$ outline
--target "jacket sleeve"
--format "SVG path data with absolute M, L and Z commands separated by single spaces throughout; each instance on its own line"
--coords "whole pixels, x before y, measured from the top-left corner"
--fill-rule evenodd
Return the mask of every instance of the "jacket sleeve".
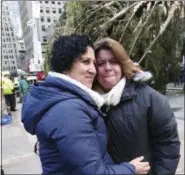
M 52 117 L 56 119 L 54 119 L 55 123 L 53 123 L 52 129 L 50 129 L 48 133 L 48 137 L 54 140 L 57 146 L 61 156 L 61 161 L 67 163 L 65 164 L 70 165 L 71 169 L 75 169 L 74 174 L 135 174 L 135 167 L 128 163 L 122 163 L 118 165 L 110 165 L 106 164 L 106 160 L 103 159 L 104 155 L 101 154 L 99 145 L 95 131 L 93 127 L 92 122 L 89 116 L 81 109 L 75 108 L 71 103 L 66 105 L 62 103 L 58 105 L 52 109 Z
M 22 94 L 23 90 L 22 85 L 22 81 L 20 79 L 19 82 L 19 90 Z
M 148 116 L 149 124 L 149 129 L 151 133 L 152 141 L 152 145 L 154 152 L 151 154 L 153 154 L 152 167 L 152 174 L 175 174 L 175 172 L 177 168 L 180 157 L 180 142 L 177 129 L 177 125 L 174 114 L 170 106 L 167 98 L 161 94 L 155 91 L 154 91 L 151 96 L 150 101 L 151 104 L 150 109 L 150 115 Z

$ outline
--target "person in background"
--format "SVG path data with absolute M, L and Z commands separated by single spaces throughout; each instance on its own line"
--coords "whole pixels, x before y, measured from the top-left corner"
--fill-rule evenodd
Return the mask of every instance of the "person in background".
M 4 98 L 5 96 L 5 101 L 8 108 L 8 110 L 13 111 L 18 111 L 15 108 L 16 103 L 15 102 L 14 89 L 14 85 L 9 75 L 4 75 L 4 77 L 2 77 L 2 82 L 1 82 Z
M 104 38 L 94 44 L 96 61 L 97 75 L 96 81 L 94 82 L 93 89 L 100 93 L 105 100 L 104 105 L 101 110 L 108 115 L 104 118 L 109 131 L 109 135 L 108 150 L 114 162 L 119 164 L 124 161 L 129 161 L 140 155 L 144 155 L 144 161 L 149 161 L 151 168 L 151 174 L 175 174 L 180 157 L 180 142 L 177 129 L 177 124 L 173 113 L 167 98 L 144 83 L 140 82 L 135 82 L 129 79 L 124 69 L 125 67 L 124 60 L 128 60 L 129 58 L 124 48 L 116 41 L 110 38 Z M 139 76 L 133 78 L 137 80 Z
M 23 99 L 26 94 L 27 93 L 29 89 L 29 85 L 25 77 L 27 76 L 25 74 L 21 74 L 20 76 L 19 83 L 19 87 L 22 99 Z
M 12 96 L 13 104 L 15 110 L 16 111 L 18 110 L 15 109 L 16 107 L 16 98 L 15 85 L 14 87 L 15 80 L 13 76 L 10 76 L 10 80 L 12 81 L 13 85 L 14 89 L 13 87 L 13 92 Z
M 32 86 L 23 101 L 22 114 L 22 121 L 27 132 L 37 136 L 39 143 L 39 156 L 42 164 L 43 174 L 147 174 L 150 168 L 148 162 L 141 162 L 144 157 L 139 157 L 128 162 L 122 162 L 115 165 L 107 152 L 107 131 L 103 119 L 103 115 L 100 109 L 104 101 L 102 97 L 91 89 L 94 78 L 96 75 L 94 51 L 91 43 L 88 37 L 84 35 L 72 35 L 70 36 L 59 36 L 55 41 L 52 48 L 51 63 L 52 72 L 49 72 L 44 82 Z

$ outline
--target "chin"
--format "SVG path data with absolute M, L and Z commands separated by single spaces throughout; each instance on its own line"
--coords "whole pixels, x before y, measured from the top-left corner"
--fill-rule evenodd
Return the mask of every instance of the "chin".
M 91 85 L 89 84 L 84 85 L 86 86 L 86 87 L 91 89 L 92 87 L 92 83 Z
M 116 84 L 117 83 L 112 83 L 108 85 L 107 88 L 111 90 Z

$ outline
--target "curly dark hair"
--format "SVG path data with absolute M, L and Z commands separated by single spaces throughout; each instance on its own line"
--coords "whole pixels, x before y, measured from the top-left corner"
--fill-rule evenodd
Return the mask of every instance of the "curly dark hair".
M 51 60 L 51 70 L 56 72 L 61 73 L 66 70 L 70 70 L 72 64 L 76 58 L 84 54 L 87 50 L 87 48 L 88 46 L 93 47 L 93 46 L 88 36 L 84 35 L 74 35 L 74 34 L 72 35 L 60 36 L 54 41 L 52 49 L 51 57 L 50 62 Z

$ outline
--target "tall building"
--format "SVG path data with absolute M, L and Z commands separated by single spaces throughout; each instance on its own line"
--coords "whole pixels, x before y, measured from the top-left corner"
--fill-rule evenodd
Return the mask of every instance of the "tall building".
M 2 70 L 13 70 L 17 69 L 17 65 L 16 60 L 18 58 L 17 43 L 16 37 L 14 31 L 14 29 L 12 23 L 10 19 L 10 16 L 9 7 L 6 1 L 3 1 L 2 4 L 2 9 L 1 7 L 2 13 L 2 39 Z
M 43 64 L 46 51 L 46 47 L 49 37 L 48 39 L 47 33 L 48 35 L 47 29 L 51 27 L 59 18 L 63 10 L 64 1 L 19 1 L 20 10 L 22 27 L 23 33 L 23 37 L 25 44 L 25 46 L 26 56 L 30 63 Z
M 19 1 L 20 15 L 21 19 L 21 23 L 23 35 L 23 38 L 25 45 L 26 59 L 30 59 L 33 58 L 33 32 L 31 28 L 27 25 L 27 22 L 31 20 L 32 18 L 32 2 L 30 1 Z
M 42 53 L 44 54 L 46 51 L 46 46 L 49 39 L 47 34 L 48 28 L 50 28 L 52 27 L 54 23 L 56 23 L 62 13 L 64 4 L 66 2 L 62 1 L 40 1 L 40 28 L 39 26 L 40 39 L 42 46 Z
M 18 41 L 18 48 L 19 56 L 17 60 L 17 67 L 22 70 L 26 71 L 27 67 L 26 66 L 25 51 L 25 46 L 24 42 L 22 38 L 19 38 Z
M 20 13 L 18 1 L 6 1 L 6 2 L 8 5 L 10 15 L 10 19 L 12 23 L 14 30 L 16 36 L 21 37 L 22 33 L 22 32 L 20 24 Z

